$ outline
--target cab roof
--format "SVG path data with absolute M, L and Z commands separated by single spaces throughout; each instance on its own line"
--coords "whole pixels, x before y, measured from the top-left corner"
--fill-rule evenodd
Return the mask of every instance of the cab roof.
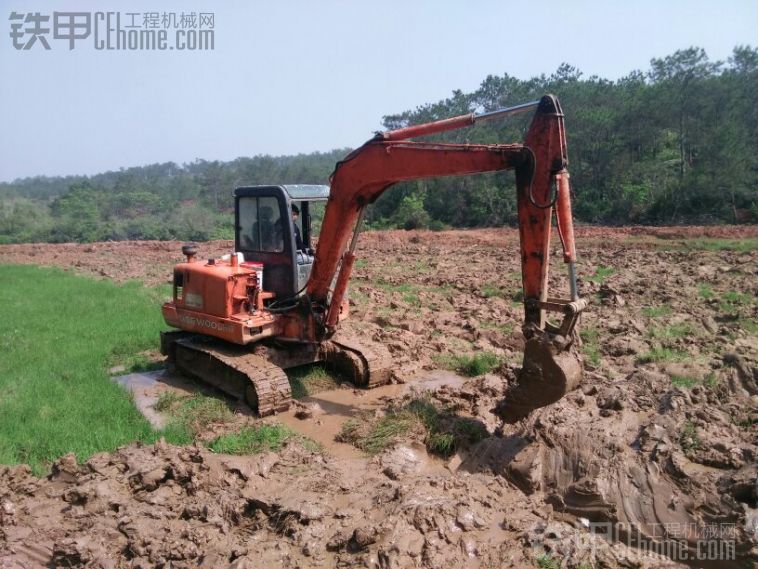
M 330 187 L 327 185 L 303 184 L 284 185 L 247 186 L 235 188 L 234 196 L 248 196 L 255 195 L 257 190 L 269 189 L 275 187 L 279 187 L 283 189 L 292 200 L 325 200 L 329 198 Z

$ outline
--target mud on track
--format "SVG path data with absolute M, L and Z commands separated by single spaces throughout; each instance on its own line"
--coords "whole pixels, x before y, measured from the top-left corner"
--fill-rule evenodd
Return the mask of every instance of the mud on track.
M 363 236 L 351 290 L 352 330 L 385 343 L 394 355 L 396 380 L 412 385 L 416 376 L 448 364 L 454 356 L 486 351 L 497 355 L 502 365 L 486 376 L 437 388 L 432 397 L 483 423 L 492 436 L 446 461 L 428 456 L 421 441 L 411 438 L 374 458 L 312 453 L 293 443 L 282 451 L 249 457 L 227 457 L 194 447 L 128 446 L 114 453 L 97 455 L 78 468 L 69 456 L 57 463 L 49 479 L 35 479 L 24 467 L 0 468 L 0 568 L 41 565 L 109 567 L 131 566 L 252 566 L 512 567 L 535 566 L 535 556 L 545 552 L 570 567 L 664 566 L 675 562 L 652 556 L 665 533 L 678 544 L 674 556 L 695 566 L 725 567 L 733 549 L 737 567 L 758 562 L 756 458 L 758 454 L 757 251 L 701 250 L 686 245 L 691 237 L 756 238 L 756 227 L 578 229 L 581 292 L 593 302 L 582 321 L 587 373 L 582 388 L 516 425 L 502 425 L 491 412 L 520 363 L 518 234 L 510 230 L 369 233 Z M 118 280 L 141 278 L 148 284 L 167 282 L 171 265 L 179 259 L 180 243 L 118 243 L 0 246 L 0 261 L 55 265 Z M 641 549 L 590 537 L 587 522 L 612 522 L 622 542 L 638 540 Z M 566 284 L 557 249 L 552 258 L 552 280 L 559 293 Z M 201 257 L 228 252 L 230 242 L 202 244 Z M 706 541 L 715 560 L 694 560 Z M 302 432 L 319 428 L 316 415 L 302 422 Z M 410 397 L 405 389 L 385 402 Z

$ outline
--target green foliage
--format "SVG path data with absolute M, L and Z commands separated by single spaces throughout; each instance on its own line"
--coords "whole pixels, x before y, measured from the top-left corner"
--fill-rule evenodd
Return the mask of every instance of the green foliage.
M 686 352 L 680 350 L 657 346 L 652 348 L 649 352 L 641 356 L 637 359 L 638 363 L 663 362 L 671 361 L 672 362 L 684 360 L 688 355 Z
M 294 432 L 284 425 L 278 424 L 262 424 L 254 426 L 242 428 L 239 432 L 221 435 L 209 443 L 208 447 L 216 453 L 243 455 L 257 454 L 266 451 L 277 451 L 286 443 L 291 440 L 296 440 L 312 451 L 318 450 L 318 445 L 313 441 Z
M 714 293 L 712 285 L 707 284 L 702 284 L 698 286 L 698 294 L 701 298 L 706 299 L 710 299 L 714 297 Z
M 414 433 L 423 434 L 426 447 L 429 452 L 443 456 L 450 456 L 459 448 L 477 443 L 488 435 L 487 430 L 481 422 L 465 417 L 458 416 L 451 407 L 442 407 L 427 396 L 423 395 L 412 399 L 401 406 L 391 410 L 384 416 L 377 418 L 367 414 L 359 418 L 348 420 L 342 428 L 337 440 L 351 443 L 369 454 L 376 454 L 384 450 L 401 439 Z
M 565 63 L 552 74 L 522 80 L 508 75 L 488 76 L 469 94 L 456 89 L 449 98 L 383 117 L 384 127 L 391 129 L 534 100 L 549 92 L 560 96 L 567 119 L 572 183 L 576 189 L 575 214 L 579 221 L 610 224 L 749 223 L 758 220 L 758 124 L 754 111 L 758 50 L 751 46 L 736 46 L 726 64 L 710 61 L 703 48 L 691 47 L 651 61 L 648 73 L 635 71 L 616 81 L 583 76 L 580 71 Z M 226 162 L 200 160 L 182 165 L 169 162 L 87 176 L 28 178 L 0 185 L 0 243 L 39 241 L 89 241 L 99 239 L 168 239 L 199 240 L 233 237 L 232 201 L 228 195 L 235 185 L 286 183 L 326 183 L 335 166 L 350 150 L 341 149 L 323 153 L 276 157 L 263 155 Z M 512 171 L 402 182 L 389 189 L 366 212 L 368 228 L 443 229 L 447 227 L 500 226 L 517 222 L 515 180 Z M 526 115 L 434 135 L 428 140 L 445 143 L 520 143 L 531 118 Z M 705 238 L 684 243 L 683 247 L 753 251 L 758 240 L 716 240 Z
M 683 425 L 680 432 L 679 441 L 681 447 L 685 452 L 699 449 L 702 443 L 698 435 L 694 424 L 687 420 Z
M 710 373 L 704 378 L 703 383 L 706 386 L 713 389 L 717 387 L 719 383 L 716 374 L 712 372 L 713 373 Z
M 672 384 L 678 387 L 690 388 L 697 384 L 697 379 L 689 376 L 676 375 L 672 375 L 670 379 L 671 379 Z
M 642 314 L 647 317 L 654 318 L 662 317 L 670 315 L 672 311 L 671 307 L 667 305 L 661 305 L 654 307 L 644 307 L 642 310 Z
M 463 355 L 444 357 L 439 358 L 440 363 L 453 370 L 470 377 L 476 377 L 488 373 L 497 367 L 501 362 L 500 358 L 496 355 L 490 352 L 482 352 L 472 355 Z
M 606 278 L 612 275 L 616 272 L 614 268 L 598 266 L 595 270 L 594 274 L 587 277 L 588 281 L 597 283 L 602 284 L 605 282 Z
M 649 330 L 648 335 L 653 338 L 666 339 L 672 339 L 685 337 L 696 334 L 694 328 L 689 323 L 680 323 L 678 324 L 673 324 L 660 328 L 653 328 Z
M 546 553 L 542 553 L 535 557 L 535 563 L 539 569 L 560 569 L 560 560 L 551 556 L 551 555 Z
M 696 250 L 723 251 L 751 252 L 758 249 L 758 238 L 749 238 L 737 239 L 696 238 L 683 241 L 684 248 Z M 758 220 L 758 215 L 754 217 Z
M 580 337 L 582 341 L 582 346 L 583 352 L 587 357 L 590 364 L 595 367 L 599 366 L 601 361 L 600 354 L 599 338 L 600 336 L 599 331 L 595 327 L 591 328 L 585 328 L 580 330 Z
M 296 400 L 323 391 L 336 388 L 340 383 L 339 379 L 330 374 L 321 364 L 314 364 L 312 365 L 306 365 L 286 370 L 287 375 L 291 385 L 292 395 Z
M 0 464 L 29 463 L 37 473 L 43 472 L 51 462 L 67 452 L 74 452 L 80 461 L 96 452 L 107 451 L 136 440 L 151 442 L 163 435 L 173 443 L 189 442 L 187 433 L 178 428 L 156 433 L 133 405 L 128 394 L 109 378 L 107 371 L 113 362 L 156 347 L 159 333 L 164 327 L 155 295 L 134 281 L 120 286 L 110 282 L 77 277 L 63 271 L 25 266 L 3 266 L 0 270 L 0 303 L 3 307 L 3 317 L 0 321 L 0 416 Z
M 490 298 L 500 296 L 502 295 L 502 290 L 498 285 L 490 283 L 486 283 L 482 285 L 481 290 L 482 293 L 485 298 Z
M 748 305 L 751 303 L 752 298 L 749 294 L 732 291 L 727 291 L 722 295 L 719 303 L 719 307 L 722 311 L 734 314 L 740 312 L 740 307 Z
M 171 426 L 178 431 L 186 432 L 193 438 L 203 434 L 212 425 L 232 422 L 234 416 L 227 404 L 222 400 L 215 397 L 211 397 L 201 394 L 183 397 L 178 397 L 164 393 L 159 398 L 155 405 L 155 409 L 168 414 L 171 418 Z

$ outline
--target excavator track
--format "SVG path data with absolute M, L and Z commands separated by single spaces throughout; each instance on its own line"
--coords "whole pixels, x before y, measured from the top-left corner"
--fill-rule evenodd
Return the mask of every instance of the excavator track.
M 199 379 L 247 403 L 260 417 L 288 410 L 292 399 L 289 381 L 283 369 L 262 356 L 252 353 L 247 348 L 196 336 L 190 336 L 173 341 L 168 353 L 170 362 L 181 372 Z
M 382 345 L 359 342 L 353 338 L 342 336 L 317 344 L 298 344 L 289 346 L 276 343 L 258 344 L 253 347 L 234 345 L 208 337 L 184 332 L 165 332 L 161 338 L 161 352 L 168 357 L 169 365 L 182 373 L 196 378 L 247 403 L 254 411 L 263 416 L 287 410 L 292 402 L 290 383 L 283 369 L 322 361 L 358 387 L 371 388 L 389 383 L 391 379 L 392 357 Z
M 393 362 L 391 354 L 382 345 L 365 342 L 360 342 L 351 337 L 341 334 L 337 334 L 330 340 L 322 343 L 322 352 L 324 361 L 359 387 L 366 388 L 373 388 L 390 382 Z

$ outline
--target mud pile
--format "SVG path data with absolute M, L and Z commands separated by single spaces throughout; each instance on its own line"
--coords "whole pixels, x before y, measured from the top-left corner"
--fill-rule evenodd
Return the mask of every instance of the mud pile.
M 491 436 L 446 461 L 426 456 L 421 439 L 410 439 L 372 459 L 312 453 L 293 443 L 280 452 L 247 457 L 217 456 L 201 448 L 131 447 L 93 457 L 79 468 L 69 456 L 57 462 L 49 479 L 36 479 L 23 467 L 0 469 L 0 568 L 41 564 L 116 567 L 125 559 L 133 566 L 222 566 L 533 567 L 537 557 L 575 567 L 657 567 L 676 564 L 656 552 L 697 567 L 750 566 L 758 561 L 758 352 L 757 253 L 737 247 L 694 248 L 685 241 L 693 237 L 757 237 L 758 227 L 578 229 L 580 291 L 592 303 L 580 322 L 586 371 L 583 384 L 566 398 L 513 425 L 504 425 L 494 411 L 521 364 L 522 347 L 518 235 L 512 230 L 368 233 L 362 239 L 350 291 L 351 315 L 344 328 L 385 344 L 394 356 L 394 379 L 411 387 L 421 372 L 455 366 L 457 357 L 488 352 L 499 364 L 484 376 L 434 389 L 432 397 L 485 425 Z M 143 278 L 147 283 L 165 282 L 179 256 L 180 243 L 108 243 L 88 245 L 0 246 L 0 261 L 54 264 L 118 279 Z M 557 249 L 551 266 L 551 292 L 566 292 L 565 278 Z M 231 243 L 203 244 L 201 257 L 226 252 Z M 304 434 L 325 427 L 317 415 L 301 422 Z M 592 529 L 610 523 L 612 543 L 592 536 Z M 381 404 L 397 406 L 408 393 L 399 389 Z M 703 543 L 712 549 L 710 558 L 696 559 Z M 649 545 L 677 543 L 675 551 Z
M 159 443 L 152 446 L 129 446 L 111 454 L 98 454 L 79 467 L 70 455 L 57 461 L 48 480 L 35 479 L 25 467 L 1 468 L 0 481 L 3 517 L 0 521 L 0 568 L 54 565 L 58 567 L 158 567 L 349 567 L 520 567 L 533 565 L 537 553 L 572 557 L 577 563 L 592 558 L 602 566 L 615 566 L 620 558 L 651 567 L 661 566 L 662 560 L 647 561 L 625 547 L 594 539 L 591 543 L 580 528 L 550 518 L 550 508 L 533 501 L 501 477 L 484 474 L 452 473 L 429 467 L 429 459 L 419 446 L 399 446 L 372 461 L 341 461 L 310 452 L 293 443 L 280 452 L 247 457 L 218 456 L 198 447 L 176 448 Z

